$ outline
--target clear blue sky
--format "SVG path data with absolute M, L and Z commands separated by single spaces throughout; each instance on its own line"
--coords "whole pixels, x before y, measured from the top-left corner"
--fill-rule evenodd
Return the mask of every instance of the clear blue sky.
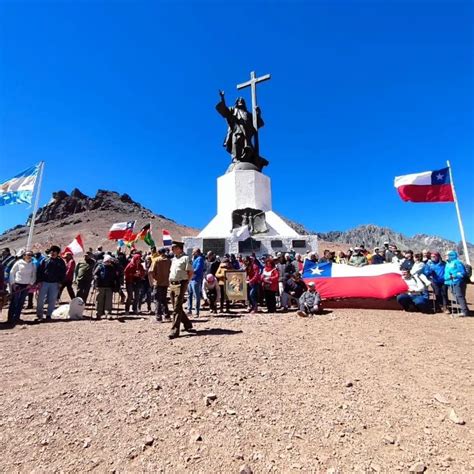
M 451 159 L 468 238 L 474 242 L 473 158 L 474 140 L 473 3 L 460 1 L 230 2 L 7 2 L 0 3 L 0 183 L 41 160 L 47 161 L 41 203 L 46 203 L 54 190 L 76 188 L 93 195 L 99 187 L 128 193 L 141 204 L 178 221 L 201 229 L 214 216 L 216 208 L 216 178 L 226 170 L 230 159 L 222 146 L 226 125 L 214 108 L 221 87 L 231 103 L 237 94 L 235 85 L 246 80 L 253 69 L 259 74 L 272 73 L 272 80 L 261 85 L 258 98 L 266 124 L 260 136 L 262 154 L 271 161 L 266 171 L 272 178 L 274 210 L 317 231 L 344 230 L 366 222 L 386 226 L 407 234 L 423 232 L 460 240 L 453 204 L 403 204 L 392 185 L 396 175 L 445 167 L 445 159 Z M 25 221 L 29 211 L 26 206 L 1 207 L 0 231 Z

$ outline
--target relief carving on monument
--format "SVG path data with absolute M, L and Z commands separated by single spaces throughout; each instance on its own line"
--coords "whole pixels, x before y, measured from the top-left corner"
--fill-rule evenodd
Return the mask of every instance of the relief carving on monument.
M 249 231 L 250 235 L 261 234 L 268 232 L 268 228 L 266 222 L 265 216 L 265 212 L 257 209 L 246 208 L 244 209 L 239 209 L 232 212 L 232 230 L 246 226 L 247 226 Z

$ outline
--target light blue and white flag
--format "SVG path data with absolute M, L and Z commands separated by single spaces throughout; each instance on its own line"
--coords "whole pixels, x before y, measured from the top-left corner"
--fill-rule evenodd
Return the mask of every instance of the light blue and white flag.
M 0 185 L 0 206 L 11 204 L 29 204 L 32 200 L 35 183 L 37 178 L 40 164 L 26 170 Z

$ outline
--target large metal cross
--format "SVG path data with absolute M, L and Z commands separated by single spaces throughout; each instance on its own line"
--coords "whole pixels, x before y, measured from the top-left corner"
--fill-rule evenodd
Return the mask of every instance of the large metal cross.
M 250 72 L 250 80 L 246 82 L 237 85 L 237 89 L 242 89 L 250 86 L 251 90 L 252 109 L 253 125 L 255 130 L 254 141 L 254 149 L 258 157 L 259 155 L 259 147 L 258 132 L 257 109 L 257 99 L 256 88 L 256 84 L 270 79 L 272 75 L 268 74 L 260 77 L 256 77 L 255 71 Z

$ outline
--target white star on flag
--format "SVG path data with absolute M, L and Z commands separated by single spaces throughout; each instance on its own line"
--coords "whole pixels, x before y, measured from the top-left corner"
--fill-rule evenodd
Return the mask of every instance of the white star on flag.
M 440 181 L 441 180 L 444 178 L 444 175 L 440 173 L 439 173 L 436 175 L 436 179 Z
M 322 274 L 323 272 L 324 271 L 320 268 L 316 267 L 312 269 L 311 270 L 312 275 L 318 275 L 318 276 Z

